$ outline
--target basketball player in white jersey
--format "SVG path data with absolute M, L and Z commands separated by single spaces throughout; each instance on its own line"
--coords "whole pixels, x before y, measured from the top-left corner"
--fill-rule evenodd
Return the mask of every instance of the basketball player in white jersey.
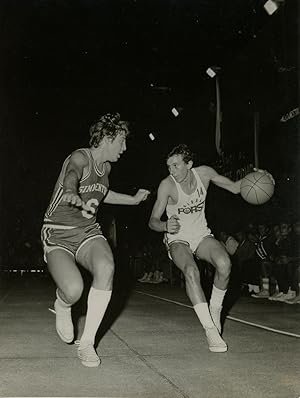
M 121 121 L 118 113 L 101 116 L 90 128 L 90 147 L 75 150 L 65 161 L 54 189 L 50 203 L 46 211 L 41 235 L 48 269 L 57 286 L 56 299 L 54 306 L 56 313 L 56 330 L 61 339 L 68 344 L 74 340 L 74 333 L 71 312 L 72 305 L 78 301 L 83 291 L 83 281 L 77 263 L 89 271 L 93 277 L 92 285 L 89 292 L 85 325 L 78 347 L 78 356 L 84 366 L 93 367 L 100 365 L 100 360 L 94 348 L 95 336 L 103 318 L 111 297 L 114 271 L 114 262 L 112 252 L 96 218 L 99 205 L 102 201 L 111 204 L 136 205 L 147 198 L 149 191 L 141 189 L 133 196 L 110 191 L 108 178 L 111 167 L 110 162 L 116 162 L 126 149 L 126 137 L 128 133 L 127 122 Z
M 207 166 L 201 166 L 193 168 L 193 154 L 186 145 L 182 144 L 174 148 L 167 157 L 167 164 L 170 175 L 161 181 L 158 190 L 157 197 L 149 222 L 149 227 L 156 231 L 165 233 L 165 240 L 170 256 L 174 263 L 184 273 L 187 294 L 200 321 L 205 330 L 210 351 L 215 352 L 227 352 L 227 345 L 221 337 L 221 324 L 220 319 L 223 300 L 227 289 L 231 268 L 230 259 L 223 245 L 214 238 L 207 224 L 205 213 L 205 203 L 207 190 L 210 182 L 235 194 L 240 193 L 240 184 L 241 180 L 234 182 L 227 178 L 218 174 L 215 170 Z M 212 292 L 209 305 L 207 304 L 205 296 L 201 286 L 199 270 L 193 256 L 212 264 L 216 269 Z M 165 211 L 168 217 L 167 221 L 161 221 L 162 216 Z

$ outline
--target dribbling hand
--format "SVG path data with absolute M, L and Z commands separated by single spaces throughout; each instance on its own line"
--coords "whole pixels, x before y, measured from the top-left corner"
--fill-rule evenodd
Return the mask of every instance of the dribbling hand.
M 272 175 L 267 171 L 262 169 L 256 168 L 252 169 L 256 172 L 259 172 L 265 174 L 269 177 L 275 187 L 275 181 Z
M 180 228 L 179 218 L 177 215 L 173 215 L 167 220 L 166 225 L 167 232 L 171 234 L 175 234 L 179 232 Z

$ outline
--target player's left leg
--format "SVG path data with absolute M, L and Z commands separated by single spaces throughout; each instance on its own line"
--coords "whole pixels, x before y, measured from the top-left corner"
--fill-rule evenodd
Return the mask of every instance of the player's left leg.
M 107 241 L 103 237 L 99 236 L 86 242 L 80 249 L 77 254 L 77 261 L 92 274 L 93 278 L 92 285 L 90 289 L 88 297 L 86 321 L 83 333 L 80 340 L 80 344 L 78 350 L 78 355 L 81 360 L 83 365 L 90 367 L 99 366 L 100 360 L 94 349 L 95 336 L 104 316 L 112 294 L 112 290 L 114 270 L 114 265 L 113 254 Z
M 214 266 L 216 270 L 215 274 L 213 287 L 209 306 L 212 318 L 219 332 L 221 332 L 221 314 L 223 302 L 226 293 L 230 275 L 231 267 L 231 262 L 229 256 L 224 248 L 219 241 L 214 238 L 210 236 L 203 239 L 198 246 L 195 253 L 198 258 L 210 263 Z

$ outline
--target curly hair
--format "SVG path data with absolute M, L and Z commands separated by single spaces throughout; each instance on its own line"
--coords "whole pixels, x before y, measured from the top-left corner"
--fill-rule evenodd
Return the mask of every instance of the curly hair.
M 190 161 L 194 161 L 194 154 L 186 144 L 179 144 L 171 150 L 167 156 L 167 160 L 171 157 L 175 155 L 182 155 L 182 158 L 185 163 L 187 163 Z
M 91 138 L 89 142 L 90 146 L 98 147 L 101 141 L 105 136 L 109 137 L 113 141 L 119 133 L 125 133 L 126 137 L 129 133 L 129 123 L 126 121 L 120 120 L 120 113 L 108 113 L 103 115 L 96 120 L 90 127 L 89 132 Z

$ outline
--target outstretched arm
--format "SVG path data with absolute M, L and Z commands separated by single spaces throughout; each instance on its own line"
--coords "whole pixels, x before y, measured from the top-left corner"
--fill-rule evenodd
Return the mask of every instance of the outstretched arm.
M 218 175 L 210 180 L 216 185 L 235 194 L 239 194 L 240 192 L 240 190 L 241 180 L 235 181 L 233 181 L 228 178 L 221 175 Z
M 233 181 L 228 178 L 217 173 L 213 168 L 206 166 L 205 165 L 205 169 L 203 168 L 206 176 L 211 182 L 218 186 L 235 194 L 239 194 L 240 192 L 240 188 L 241 180 L 235 181 Z
M 242 179 L 241 179 L 237 181 L 233 181 L 228 178 L 217 173 L 214 169 L 208 167 L 210 175 L 210 179 L 214 184 L 231 192 L 235 194 L 239 194 L 240 192 L 241 183 Z M 271 180 L 275 186 L 275 182 L 273 177 L 270 173 L 265 170 L 259 169 L 255 169 L 254 167 L 254 171 L 255 171 L 266 174 Z
M 139 189 L 137 193 L 133 196 L 116 192 L 109 190 L 103 202 L 108 204 L 125 205 L 137 205 L 141 202 L 147 199 L 148 196 L 150 192 L 147 190 L 143 189 Z

